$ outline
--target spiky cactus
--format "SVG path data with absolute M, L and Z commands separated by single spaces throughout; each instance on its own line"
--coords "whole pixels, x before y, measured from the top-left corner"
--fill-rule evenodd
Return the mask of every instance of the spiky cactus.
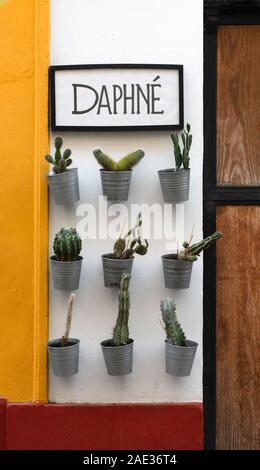
M 186 346 L 186 338 L 180 324 L 177 319 L 176 312 L 176 306 L 171 298 L 165 298 L 160 304 L 163 322 L 167 340 L 173 344 L 177 346 Z
M 184 250 L 180 251 L 177 255 L 178 259 L 182 260 L 191 261 L 196 261 L 201 252 L 206 249 L 215 242 L 222 237 L 222 232 L 218 231 L 202 240 L 198 243 L 191 245 L 190 246 L 190 242 L 183 242 L 183 246 Z
M 119 346 L 127 344 L 129 340 L 129 330 L 128 326 L 129 314 L 130 303 L 129 288 L 130 275 L 126 273 L 123 273 L 120 281 L 119 300 L 118 315 L 117 319 L 116 324 L 113 330 L 113 343 L 115 346 Z
M 75 228 L 62 228 L 55 236 L 53 245 L 53 249 L 56 256 L 57 261 L 75 261 L 79 259 L 79 255 L 81 251 L 82 247 L 82 242 L 80 237 Z
M 55 140 L 55 153 L 53 158 L 50 154 L 45 156 L 46 161 L 52 164 L 53 166 L 53 170 L 55 174 L 58 174 L 66 172 L 68 166 L 70 166 L 72 162 L 72 160 L 70 157 L 72 153 L 70 149 L 66 149 L 63 153 L 63 156 L 61 150 L 63 143 L 63 141 L 61 137 L 56 137 Z
M 114 247 L 114 254 L 115 258 L 122 259 L 128 259 L 132 257 L 135 253 L 139 255 L 143 256 L 147 253 L 149 245 L 147 239 L 142 240 L 141 235 L 140 229 L 142 225 L 142 218 L 141 213 L 138 213 L 136 222 L 135 226 L 128 231 L 124 236 L 120 236 L 120 238 L 115 242 Z
M 191 128 L 190 124 L 187 123 L 186 127 L 181 134 L 182 147 L 182 151 L 179 140 L 179 135 L 177 132 L 173 132 L 171 135 L 172 140 L 174 148 L 175 162 L 176 170 L 184 169 L 187 170 L 189 169 L 189 165 L 190 161 L 189 155 L 192 142 L 192 136 L 190 133 Z
M 116 163 L 112 158 L 107 155 L 100 149 L 95 149 L 93 152 L 94 155 L 99 164 L 103 167 L 104 170 L 109 171 L 126 171 L 132 169 L 141 159 L 145 155 L 143 150 L 138 150 L 134 152 L 130 153 L 123 157 Z

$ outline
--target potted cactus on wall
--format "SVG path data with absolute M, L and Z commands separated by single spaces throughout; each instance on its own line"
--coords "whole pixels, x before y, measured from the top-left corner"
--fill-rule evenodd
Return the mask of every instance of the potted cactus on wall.
M 165 350 L 166 372 L 169 374 L 176 376 L 189 376 L 192 368 L 198 344 L 194 341 L 186 339 L 186 337 L 176 315 L 176 306 L 171 298 L 166 298 L 160 302 L 163 325 L 166 334 L 165 345 Z
M 75 228 L 69 227 L 71 228 L 62 228 L 55 236 L 53 245 L 54 255 L 50 258 L 53 280 L 55 289 L 60 290 L 71 290 L 69 291 L 77 290 L 79 286 L 80 277 L 82 262 L 82 258 L 80 254 L 82 247 L 82 243 L 80 235 L 77 232 Z
M 70 149 L 66 149 L 62 154 L 62 149 L 63 141 L 61 137 L 55 137 L 55 153 L 53 158 L 51 155 L 46 155 L 45 158 L 47 162 L 53 165 L 53 171 L 49 172 L 47 176 L 50 191 L 57 205 L 64 205 L 76 203 L 80 198 L 79 193 L 78 170 L 77 168 L 67 168 L 72 164 L 71 153 L 72 153 Z
M 181 202 L 189 200 L 190 174 L 190 158 L 189 156 L 192 143 L 192 135 L 190 134 L 191 126 L 187 122 L 186 129 L 181 132 L 181 143 L 177 132 L 173 132 L 171 135 L 175 158 L 175 168 L 160 170 L 158 172 L 164 199 L 165 202 Z
M 130 302 L 129 291 L 129 287 L 130 275 L 127 273 L 123 273 L 121 278 L 119 294 L 119 300 L 118 315 L 116 324 L 113 330 L 113 338 L 101 342 L 101 346 L 107 371 L 109 375 L 125 375 L 132 372 L 133 358 L 133 346 L 134 340 L 129 337 L 129 330 L 128 326 Z
M 149 244 L 146 239 L 142 240 L 141 235 L 142 218 L 140 213 L 139 213 L 134 227 L 129 230 L 124 236 L 120 236 L 114 245 L 113 253 L 110 253 L 102 255 L 102 259 L 104 276 L 104 283 L 105 287 L 119 287 L 121 278 L 123 272 L 131 274 L 135 254 L 143 256 L 147 253 Z
M 74 375 L 78 373 L 79 351 L 80 340 L 76 338 L 70 338 L 69 335 L 71 324 L 73 304 L 75 299 L 75 294 L 71 294 L 69 299 L 67 317 L 66 328 L 64 336 L 60 338 L 52 340 L 47 343 L 48 354 L 49 358 L 49 362 L 52 367 L 54 375 L 64 377 L 68 377 Z
M 191 275 L 193 264 L 198 258 L 201 252 L 209 247 L 219 239 L 222 237 L 222 233 L 218 231 L 212 234 L 199 242 L 200 243 L 191 244 L 193 234 L 191 234 L 189 242 L 183 242 L 183 250 L 179 251 L 177 249 L 177 253 L 164 255 L 162 257 L 163 272 L 164 272 L 165 287 L 170 288 L 188 288 L 190 284 Z
M 129 188 L 131 179 L 132 169 L 144 156 L 144 151 L 140 149 L 128 154 L 116 162 L 101 150 L 96 148 L 93 153 L 97 161 L 103 168 L 100 170 L 103 194 L 110 201 L 124 201 L 128 199 Z

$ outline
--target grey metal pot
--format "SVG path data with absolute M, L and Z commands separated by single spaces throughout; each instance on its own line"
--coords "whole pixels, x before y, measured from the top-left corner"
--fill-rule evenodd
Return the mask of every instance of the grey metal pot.
M 128 344 L 121 346 L 111 346 L 111 339 L 101 342 L 101 346 L 107 371 L 109 375 L 115 376 L 120 375 L 124 375 L 128 374 L 132 372 L 133 360 L 133 348 L 134 340 L 130 339 Z
M 57 261 L 55 255 L 50 258 L 54 287 L 56 290 L 60 290 L 73 291 L 79 289 L 79 284 L 81 271 L 82 263 L 83 258 L 80 256 L 78 260 L 74 261 Z
M 74 169 L 69 169 L 65 172 L 60 174 L 48 173 L 47 177 L 50 190 L 56 204 L 59 205 L 64 205 L 73 204 L 80 199 L 79 189 L 78 172 L 78 168 L 72 168 Z
M 190 340 L 186 340 L 186 347 L 174 345 L 167 340 L 165 340 L 165 353 L 166 369 L 166 373 L 175 376 L 182 377 L 190 375 L 198 345 L 198 343 Z
M 163 195 L 164 201 L 168 203 L 175 202 L 183 202 L 189 200 L 190 176 L 190 169 L 186 170 L 181 170 L 177 171 L 174 169 L 167 169 L 158 171 L 162 191 Z
M 170 288 L 170 289 L 175 288 L 180 289 L 189 288 L 190 282 L 193 263 L 192 261 L 178 260 L 177 255 L 173 254 L 168 255 L 164 255 L 160 258 L 162 258 L 163 271 L 164 273 L 165 287 Z
M 49 363 L 52 367 L 55 376 L 67 377 L 72 376 L 78 373 L 79 353 L 80 340 L 76 338 L 69 338 L 69 345 L 64 347 L 60 347 L 61 339 L 56 339 L 48 342 L 47 345 L 49 359 Z
M 103 195 L 106 196 L 109 201 L 124 201 L 128 200 L 129 189 L 132 172 L 132 170 L 124 171 L 108 171 L 101 169 L 100 172 L 102 185 Z
M 127 273 L 131 274 L 134 258 L 134 257 L 127 259 L 118 259 L 113 257 L 113 254 L 109 253 L 111 254 L 106 254 L 102 255 L 103 270 L 104 276 L 104 283 L 105 287 L 119 287 L 121 279 L 123 273 Z

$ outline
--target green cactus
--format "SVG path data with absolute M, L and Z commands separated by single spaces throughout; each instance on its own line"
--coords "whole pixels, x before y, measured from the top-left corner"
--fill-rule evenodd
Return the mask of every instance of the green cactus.
M 104 153 L 99 149 L 94 149 L 93 153 L 96 159 L 103 169 L 107 171 L 126 171 L 132 169 L 141 159 L 145 155 L 143 150 L 138 150 L 134 152 L 130 153 L 122 158 L 117 162 L 116 162 L 110 157 Z
M 113 344 L 116 346 L 121 346 L 127 344 L 129 340 L 129 330 L 128 326 L 129 314 L 130 303 L 129 288 L 130 275 L 126 273 L 123 273 L 121 278 L 119 294 L 119 300 L 118 315 L 117 319 L 116 324 L 113 330 Z
M 161 307 L 162 318 L 166 335 L 167 340 L 173 344 L 177 346 L 186 346 L 186 338 L 180 324 L 177 319 L 176 312 L 176 306 L 171 298 L 166 298 L 161 301 L 160 307 Z
M 62 228 L 55 236 L 53 245 L 53 249 L 57 260 L 60 261 L 75 261 L 79 259 L 79 255 L 81 251 L 82 247 L 82 242 L 80 237 L 75 228 L 69 227 L 71 228 Z
M 136 222 L 135 226 L 128 231 L 125 236 L 120 237 L 114 244 L 114 254 L 115 258 L 120 259 L 128 259 L 132 257 L 135 253 L 142 256 L 147 254 L 149 245 L 147 239 L 142 240 L 141 235 L 142 218 L 141 213 L 138 213 Z
M 178 252 L 177 256 L 179 260 L 181 260 L 192 261 L 192 262 L 197 260 L 201 252 L 206 249 L 215 242 L 222 237 L 222 232 L 218 231 L 216 232 L 202 240 L 198 243 L 191 245 L 190 246 L 190 242 L 183 242 L 183 246 L 184 250 Z
M 119 160 L 117 164 L 117 171 L 126 171 L 131 169 L 143 158 L 145 154 L 143 150 L 139 149 L 134 152 L 130 153 L 124 157 Z
M 189 155 L 192 143 L 192 136 L 190 133 L 191 128 L 190 124 L 187 123 L 186 127 L 181 134 L 182 147 L 182 151 L 180 145 L 179 138 L 179 134 L 176 132 L 172 133 L 171 136 L 174 148 L 175 162 L 176 171 L 177 170 L 183 169 L 188 170 L 190 161 Z
M 111 171 L 115 171 L 117 166 L 116 162 L 115 162 L 107 155 L 102 152 L 103 151 L 99 149 L 95 149 L 93 152 L 94 155 L 99 164 L 102 166 L 104 170 Z
M 55 140 L 55 153 L 53 158 L 51 155 L 46 155 L 45 158 L 47 162 L 53 165 L 53 170 L 55 174 L 58 174 L 66 172 L 67 168 L 71 165 L 72 161 L 72 159 L 70 159 L 71 153 L 72 153 L 70 149 L 66 149 L 62 156 L 61 150 L 63 143 L 63 141 L 61 137 L 56 137 Z

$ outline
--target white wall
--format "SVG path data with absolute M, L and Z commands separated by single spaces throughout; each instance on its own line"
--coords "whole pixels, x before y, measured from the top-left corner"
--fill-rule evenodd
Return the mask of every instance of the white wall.
M 80 288 L 77 295 L 71 335 L 81 338 L 80 373 L 70 379 L 56 378 L 50 372 L 49 399 L 53 402 L 110 402 L 181 402 L 200 401 L 202 397 L 202 259 L 194 265 L 190 289 L 172 291 L 164 288 L 160 255 L 165 253 L 165 240 L 150 240 L 150 253 L 142 258 L 136 256 L 130 290 L 131 296 L 130 330 L 135 341 L 134 350 L 134 373 L 124 377 L 111 377 L 106 374 L 99 342 L 109 337 L 117 315 L 117 290 L 103 288 L 103 275 L 100 257 L 102 253 L 110 252 L 113 242 L 109 240 L 85 240 L 83 247 L 84 263 Z M 185 231 L 187 236 L 196 222 L 195 237 L 200 238 L 202 234 L 202 128 L 203 15 L 202 0 L 51 0 L 51 48 L 52 64 L 123 63 L 170 63 L 184 65 L 185 122 L 191 122 L 194 139 L 191 155 L 191 188 L 190 201 L 185 204 Z M 173 155 L 170 133 L 162 131 L 131 133 L 62 133 L 66 146 L 72 148 L 74 161 L 80 172 L 81 203 L 90 202 L 96 206 L 101 190 L 98 166 L 92 154 L 92 149 L 97 146 L 117 158 L 132 150 L 143 148 L 146 153 L 143 161 L 134 169 L 128 206 L 133 202 L 163 203 L 157 170 L 173 166 Z M 191 377 L 187 378 L 174 378 L 164 373 L 164 336 L 159 321 L 160 316 L 159 301 L 166 296 L 174 296 L 180 319 L 188 337 L 200 343 Z M 60 337 L 64 329 L 68 296 L 61 292 L 53 290 L 50 281 L 50 338 Z M 50 202 L 50 251 L 54 234 L 63 226 L 75 226 L 79 220 L 74 209 L 60 208 Z

